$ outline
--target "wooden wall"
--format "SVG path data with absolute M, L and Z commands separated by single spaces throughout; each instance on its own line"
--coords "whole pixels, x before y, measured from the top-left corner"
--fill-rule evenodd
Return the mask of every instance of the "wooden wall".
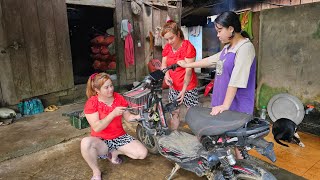
M 14 0 L 0 0 L 0 60 L 0 81 L 2 96 L 0 100 L 7 104 L 16 104 L 20 100 L 66 89 L 73 87 L 72 62 L 71 57 L 67 19 L 67 14 L 65 0 L 49 0 L 45 1 L 39 0 L 30 0 L 26 1 Z
M 165 22 L 168 15 L 173 19 L 179 23 L 181 15 L 181 1 L 177 1 L 177 8 L 170 8 L 163 6 L 154 5 L 151 1 L 146 0 L 142 7 L 142 11 L 140 15 L 136 15 L 132 13 L 131 8 L 130 1 L 124 0 L 116 0 L 115 23 L 116 43 L 117 59 L 119 63 L 117 67 L 120 80 L 120 85 L 124 85 L 132 83 L 132 82 L 142 80 L 148 72 L 147 68 L 147 64 L 151 59 L 156 58 L 161 60 L 162 56 L 161 57 L 162 47 L 150 47 L 150 41 L 146 39 L 148 38 L 150 30 L 154 35 L 155 28 L 159 26 L 163 26 Z M 121 28 L 121 21 L 124 19 L 128 19 L 131 23 L 133 27 L 133 32 L 132 36 L 134 44 L 135 60 L 135 65 L 127 68 L 125 67 L 124 58 L 124 41 L 120 37 L 119 33 Z M 138 42 L 141 42 L 141 47 L 138 47 Z
M 156 1 L 144 0 L 142 7 L 142 13 L 139 15 L 134 15 L 131 10 L 131 1 L 125 0 L 105 0 L 101 1 L 83 0 L 49 0 L 45 1 L 37 0 L 22 1 L 18 0 L 0 0 L 0 104 L 7 104 L 11 105 L 16 104 L 21 100 L 37 96 L 69 89 L 74 86 L 71 54 L 68 29 L 66 3 L 116 8 L 114 18 L 118 64 L 117 68 L 119 81 L 119 85 L 126 85 L 138 80 L 142 80 L 144 76 L 148 73 L 147 64 L 151 59 L 156 58 L 161 60 L 161 48 L 150 47 L 150 42 L 146 39 L 150 31 L 154 33 L 155 27 L 159 26 L 163 26 L 168 15 L 173 19 L 180 23 L 182 0 L 177 0 L 176 7 L 168 7 L 163 5 L 167 3 L 167 0 Z M 135 65 L 128 68 L 125 67 L 124 58 L 124 42 L 120 37 L 120 27 L 122 19 L 127 19 L 131 22 L 134 31 L 132 35 L 134 43 L 135 61 Z

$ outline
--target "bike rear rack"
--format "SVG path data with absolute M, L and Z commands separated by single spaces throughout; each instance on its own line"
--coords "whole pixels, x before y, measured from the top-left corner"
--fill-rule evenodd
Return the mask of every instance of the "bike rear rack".
M 269 133 L 270 130 L 269 125 L 268 123 L 264 121 L 260 121 L 261 123 L 256 125 L 253 127 L 247 127 L 248 122 L 244 127 L 234 131 L 230 131 L 226 132 L 226 135 L 229 137 L 246 137 L 254 135 L 256 135 L 256 137 L 258 137 Z

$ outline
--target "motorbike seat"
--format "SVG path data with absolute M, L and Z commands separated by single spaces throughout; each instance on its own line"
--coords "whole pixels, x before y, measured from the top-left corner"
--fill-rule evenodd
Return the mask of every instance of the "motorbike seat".
M 191 107 L 187 112 L 185 119 L 190 128 L 195 135 L 199 137 L 206 136 L 211 136 L 223 134 L 228 131 L 234 130 L 239 128 L 245 125 L 245 123 L 249 121 L 253 118 L 252 115 L 237 112 L 233 111 L 225 111 L 219 114 L 214 116 L 210 115 L 211 109 L 212 108 L 196 107 Z

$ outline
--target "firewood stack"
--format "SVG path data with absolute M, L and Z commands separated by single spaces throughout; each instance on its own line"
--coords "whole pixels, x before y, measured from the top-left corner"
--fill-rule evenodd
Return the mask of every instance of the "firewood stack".
M 97 36 L 91 40 L 91 50 L 92 54 L 91 56 L 93 60 L 93 68 L 97 70 L 104 71 L 111 70 L 115 70 L 116 68 L 116 58 L 114 46 L 115 37 L 112 35 L 99 35 Z

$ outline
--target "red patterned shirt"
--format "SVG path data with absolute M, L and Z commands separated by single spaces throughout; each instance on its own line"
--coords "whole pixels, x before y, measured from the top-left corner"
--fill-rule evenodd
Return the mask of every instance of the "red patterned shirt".
M 124 97 L 119 94 L 114 92 L 114 100 L 111 106 L 105 104 L 105 103 L 101 102 L 98 100 L 98 96 L 93 96 L 88 99 L 85 105 L 84 109 L 84 113 L 87 114 L 91 114 L 97 112 L 99 113 L 99 120 L 101 120 L 107 116 L 110 113 L 117 107 L 122 106 L 127 108 L 128 104 L 124 98 Z M 91 127 L 91 136 L 99 137 L 108 140 L 116 138 L 125 134 L 126 133 L 122 125 L 122 115 L 115 117 L 109 124 L 106 128 L 99 132 L 95 132 Z
M 167 66 L 174 64 L 176 64 L 178 60 L 183 60 L 186 58 L 195 58 L 196 56 L 196 51 L 193 45 L 188 40 L 184 40 L 181 47 L 175 52 L 174 53 L 170 44 L 166 44 L 163 50 L 162 55 L 163 57 L 167 57 L 166 64 L 167 62 Z M 174 71 L 170 70 L 169 69 L 169 74 L 173 81 L 173 89 L 180 91 L 181 91 L 183 87 L 185 74 L 186 72 L 185 68 L 179 67 Z M 192 73 L 190 82 L 188 86 L 187 85 L 187 90 L 191 90 L 195 88 L 196 88 L 198 81 L 197 82 L 197 77 L 194 71 L 194 69 L 192 69 Z

